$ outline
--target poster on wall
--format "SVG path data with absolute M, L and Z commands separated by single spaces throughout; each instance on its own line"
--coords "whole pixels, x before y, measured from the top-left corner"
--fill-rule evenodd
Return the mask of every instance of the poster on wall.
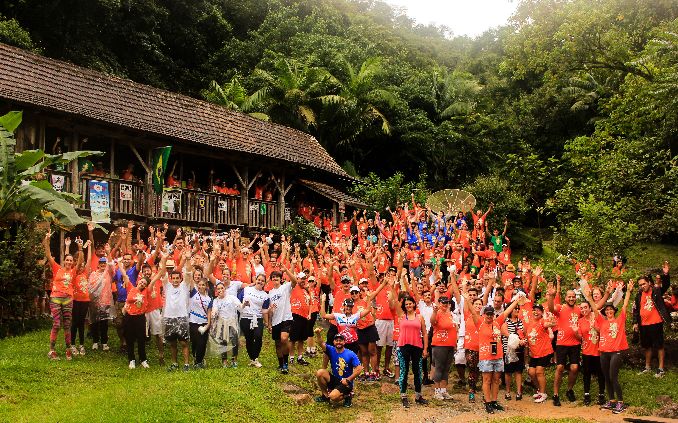
M 291 221 L 291 208 L 286 207 L 284 210 L 284 217 L 285 221 Z
M 92 221 L 95 223 L 110 223 L 110 202 L 109 183 L 105 181 L 90 180 L 88 185 L 89 189 L 89 202 Z
M 197 198 L 198 202 L 198 207 L 200 210 L 204 210 L 206 207 L 206 196 L 203 194 L 199 194 Z
M 64 191 L 65 181 L 65 177 L 64 175 L 60 175 L 52 174 L 51 177 L 51 184 L 55 191 L 59 192 L 63 192 Z
M 128 184 L 120 184 L 120 200 L 125 201 L 131 201 L 132 199 L 132 189 L 133 189 L 132 185 Z
M 182 191 L 180 190 L 164 189 L 162 196 L 162 213 L 181 214 L 181 197 Z
M 219 199 L 218 202 L 218 211 L 223 212 L 227 212 L 228 208 L 227 207 L 227 201 L 224 199 Z

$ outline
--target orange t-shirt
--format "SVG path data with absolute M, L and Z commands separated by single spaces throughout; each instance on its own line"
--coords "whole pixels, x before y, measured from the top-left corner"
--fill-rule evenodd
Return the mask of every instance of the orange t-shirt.
M 618 352 L 628 349 L 627 336 L 626 338 L 625 324 L 626 314 L 624 310 L 617 317 L 610 321 L 605 316 L 601 315 L 597 316 L 596 321 L 596 325 L 599 329 L 600 338 L 599 341 L 599 352 Z
M 444 346 L 453 347 L 457 345 L 457 328 L 452 319 L 452 315 L 449 313 L 437 313 L 436 317 L 436 321 L 434 325 L 432 325 L 433 332 L 433 336 L 431 344 L 433 346 Z
M 525 325 L 526 334 L 531 358 L 541 358 L 553 353 L 553 349 L 550 337 L 549 336 L 548 328 L 544 325 L 545 321 L 543 318 L 537 321 L 533 319 Z
M 640 309 L 640 315 L 641 325 L 643 326 L 655 324 L 663 322 L 661 316 L 656 308 L 654 303 L 652 299 L 652 292 L 651 290 L 648 292 L 641 292 Z
M 582 338 L 582 354 L 590 356 L 599 356 L 598 341 L 599 343 L 599 335 L 598 331 L 595 327 L 595 320 L 592 324 L 590 318 L 581 317 L 578 322 L 579 332 Z
M 394 323 L 393 336 L 393 340 L 396 344 L 399 339 L 400 330 L 399 319 L 394 309 L 392 309 Z
M 486 322 L 482 321 L 478 327 L 479 355 L 479 360 L 494 360 L 503 358 L 503 350 L 501 338 L 501 325 L 505 322 L 505 317 L 502 313 L 499 317 L 495 318 L 492 324 L 487 324 Z M 491 342 L 497 342 L 497 354 L 492 355 Z
M 566 346 L 572 346 L 579 345 L 580 341 L 576 337 L 576 333 L 579 329 L 578 322 L 580 314 L 581 314 L 579 306 L 570 307 L 568 304 L 563 304 L 559 306 L 556 306 L 554 315 L 557 317 L 558 326 L 557 345 Z
M 372 313 L 368 313 L 367 315 L 359 319 L 357 325 L 357 329 L 364 329 L 370 326 L 374 325 L 375 321 Z M 359 299 L 355 304 L 354 308 L 354 312 L 361 312 L 370 307 L 364 299 Z
M 291 310 L 293 314 L 296 314 L 304 318 L 309 318 L 310 314 L 311 299 L 311 295 L 298 284 L 292 289 L 290 297 Z
M 334 302 L 332 309 L 332 313 L 341 313 L 343 301 L 348 298 L 351 298 L 350 293 L 345 293 L 341 287 L 338 287 L 333 293 Z M 336 320 L 330 320 L 330 323 L 336 326 Z
M 71 297 L 73 296 L 73 284 L 75 280 L 75 268 L 67 270 L 52 260 L 51 267 L 53 276 L 52 280 L 51 293 L 51 297 L 60 297 L 64 296 Z
M 128 283 L 126 287 L 128 293 L 126 302 L 127 308 L 127 313 L 131 315 L 139 315 L 144 313 L 147 311 L 148 305 L 149 290 L 145 288 L 142 292 L 136 287 Z
M 149 287 L 144 290 L 147 291 L 151 291 L 148 295 L 148 304 L 146 312 L 150 312 L 160 308 L 161 310 L 164 305 L 164 299 L 161 292 L 161 288 L 162 284 L 160 280 L 159 280 L 154 283 L 153 288 Z
M 464 348 L 468 350 L 477 351 L 479 350 L 479 345 L 478 332 L 477 328 L 473 319 L 468 312 L 465 312 L 465 331 Z
M 316 283 L 316 285 L 315 289 L 310 289 L 309 292 L 311 296 L 310 313 L 320 312 L 319 311 L 319 303 L 320 289 L 320 285 Z
M 75 301 L 86 302 L 90 301 L 88 286 L 88 278 L 87 273 L 83 272 L 76 275 L 73 290 L 73 300 Z
M 393 320 L 394 316 L 391 309 L 389 305 L 387 287 L 378 293 L 376 297 L 376 318 L 380 320 Z

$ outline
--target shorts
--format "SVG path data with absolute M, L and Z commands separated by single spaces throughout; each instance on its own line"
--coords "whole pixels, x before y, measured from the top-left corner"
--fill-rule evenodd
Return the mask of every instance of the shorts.
M 455 360 L 455 365 L 465 365 L 466 363 L 466 356 L 464 346 L 464 336 L 459 336 L 458 338 L 456 351 L 454 356 Z
M 646 349 L 649 348 L 658 349 L 664 347 L 664 336 L 663 323 L 657 323 L 650 325 L 640 325 L 639 327 L 640 343 L 642 347 Z
M 289 336 L 291 342 L 303 342 L 309 337 L 308 332 L 308 324 L 309 320 L 298 314 L 293 314 L 293 318 L 290 330 L 289 329 L 290 338 Z M 276 340 L 280 340 L 279 336 Z
M 161 309 L 157 309 L 146 313 L 146 330 L 147 336 L 159 335 L 162 336 L 163 334 L 163 322 L 162 318 Z
M 328 389 L 328 393 L 335 389 L 339 391 L 343 395 L 349 395 L 352 391 L 352 385 L 350 382 L 347 386 L 340 382 L 342 380 L 333 375 L 335 374 L 330 373 L 330 380 L 327 385 Z
M 375 325 L 378 333 L 378 337 L 377 346 L 381 347 L 388 346 L 392 346 L 393 340 L 394 320 L 385 320 L 379 319 L 375 321 Z
M 545 355 L 547 356 L 536 358 L 530 358 L 529 365 L 530 368 L 543 367 L 545 368 L 550 366 L 551 362 L 552 354 Z
M 164 339 L 169 342 L 176 341 L 187 341 L 189 338 L 189 327 L 188 316 L 184 317 L 168 318 L 163 318 L 164 334 Z
M 581 347 L 580 345 L 568 346 L 564 346 L 558 345 L 555 350 L 556 360 L 556 365 L 580 365 L 580 355 Z
M 285 332 L 289 334 L 293 325 L 293 320 L 286 320 L 288 321 L 284 321 L 279 324 L 272 327 L 272 339 L 275 341 L 280 341 L 281 339 L 281 333 Z
M 504 368 L 504 373 L 516 373 L 523 372 L 525 368 L 524 351 L 516 352 L 516 354 L 518 357 L 518 361 L 509 363 L 505 363 Z
M 478 368 L 482 373 L 489 372 L 504 372 L 504 364 L 503 359 L 484 360 L 480 360 L 478 364 Z
M 118 327 L 122 327 L 123 323 L 123 315 L 122 311 L 126 303 L 122 302 L 115 302 L 115 315 L 113 319 L 113 326 Z
M 358 345 L 366 345 L 371 343 L 375 343 L 380 340 L 379 334 L 375 325 L 371 325 L 363 329 L 357 329 L 358 341 Z

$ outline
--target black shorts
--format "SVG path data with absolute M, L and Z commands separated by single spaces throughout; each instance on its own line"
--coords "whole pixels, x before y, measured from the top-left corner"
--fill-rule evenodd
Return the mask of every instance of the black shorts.
M 516 352 L 518 357 L 518 361 L 510 363 L 505 363 L 504 368 L 504 373 L 508 373 L 508 374 L 512 373 L 523 372 L 525 368 L 524 351 Z
M 371 325 L 363 329 L 357 329 L 358 341 L 358 345 L 366 345 L 370 343 L 376 343 L 379 339 L 379 335 L 375 325 Z
M 657 323 L 651 325 L 639 326 L 640 343 L 643 348 L 651 348 L 658 349 L 664 347 L 664 336 L 663 323 Z
M 326 344 L 333 346 L 334 344 L 334 337 L 338 332 L 338 328 L 335 324 L 330 324 L 326 335 Z
M 352 391 L 352 386 L 349 382 L 348 386 L 344 385 L 339 378 L 330 373 L 330 380 L 328 383 L 328 393 L 335 389 L 339 391 L 343 395 L 349 395 Z
M 290 341 L 294 342 L 298 342 L 305 341 L 308 337 L 308 320 L 302 316 L 297 314 L 293 314 L 293 318 L 291 330 L 290 335 Z
M 549 367 L 551 363 L 552 354 L 543 357 L 537 358 L 530 358 L 529 365 L 530 368 L 543 367 Z
M 581 345 L 568 346 L 564 346 L 558 345 L 555 349 L 556 360 L 556 364 L 565 366 L 574 364 L 579 365 L 580 363 L 580 357 Z
M 272 339 L 275 341 L 280 341 L 281 339 L 281 333 L 285 332 L 289 334 L 293 325 L 293 320 L 287 320 L 289 321 L 284 321 L 279 324 L 272 327 Z

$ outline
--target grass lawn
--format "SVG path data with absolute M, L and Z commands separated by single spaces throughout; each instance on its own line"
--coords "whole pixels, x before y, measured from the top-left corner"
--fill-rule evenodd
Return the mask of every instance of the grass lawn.
M 299 405 L 281 389 L 284 383 L 291 383 L 315 395 L 312 371 L 320 365 L 320 358 L 313 359 L 313 365 L 308 368 L 292 367 L 290 375 L 283 376 L 273 369 L 277 366 L 270 339 L 266 338 L 262 360 L 264 367 L 260 369 L 247 367 L 245 357 L 241 356 L 239 369 L 222 369 L 215 358 L 210 358 L 208 370 L 169 373 L 158 366 L 155 349 L 150 350 L 151 369 L 128 370 L 125 357 L 115 352 L 91 352 L 70 362 L 64 360 L 52 362 L 47 359 L 48 331 L 43 329 L 23 336 L 0 341 L 0 422 L 45 422 L 96 421 L 208 421 L 248 422 L 263 421 L 288 422 L 315 422 L 352 421 L 368 413 L 372 421 L 387 421 L 393 407 L 399 407 L 398 394 L 382 394 L 378 384 L 360 385 L 354 407 L 330 409 L 325 405 L 310 403 Z M 663 380 L 636 376 L 635 369 L 625 369 L 621 376 L 627 401 L 634 406 L 642 405 L 641 414 L 648 413 L 659 405 L 654 401 L 655 395 L 664 394 L 678 399 L 678 372 L 670 371 Z M 582 396 L 580 379 L 576 389 L 578 397 Z M 511 418 L 505 422 L 523 422 L 528 420 Z

